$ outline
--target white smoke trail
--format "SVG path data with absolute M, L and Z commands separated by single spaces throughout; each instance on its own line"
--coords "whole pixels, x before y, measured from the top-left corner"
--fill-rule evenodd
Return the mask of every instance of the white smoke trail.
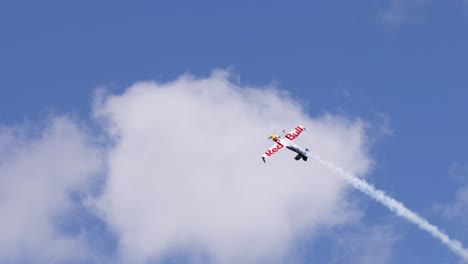
M 400 202 L 388 196 L 382 191 L 377 189 L 365 181 L 349 173 L 327 161 L 323 160 L 320 156 L 314 155 L 310 155 L 321 164 L 327 167 L 336 173 L 342 176 L 352 185 L 359 190 L 382 204 L 394 213 L 415 224 L 421 229 L 426 231 L 439 240 L 451 250 L 462 258 L 466 262 L 468 262 L 468 249 L 464 248 L 460 242 L 451 238 L 437 227 L 429 223 L 427 220 L 413 212 L 407 208 Z

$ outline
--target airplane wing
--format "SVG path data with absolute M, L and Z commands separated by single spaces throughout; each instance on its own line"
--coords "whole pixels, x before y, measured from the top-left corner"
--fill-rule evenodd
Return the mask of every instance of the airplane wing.
M 262 159 L 266 164 L 266 159 L 268 158 L 277 152 L 284 147 L 283 143 L 287 145 L 287 142 L 278 141 L 262 155 Z M 302 125 L 298 125 L 293 130 L 286 134 L 284 134 L 284 129 L 283 132 L 283 137 L 288 139 L 292 141 L 293 140 L 297 137 L 305 130 L 306 130 Z
M 307 129 L 301 125 L 299 125 L 295 127 L 294 130 L 293 130 L 288 133 L 284 135 L 284 137 L 290 140 L 293 140 L 297 137 L 305 130 Z
M 268 158 L 277 152 L 281 149 L 284 148 L 284 145 L 280 143 L 276 143 L 266 151 L 262 156 L 262 161 L 266 163 L 266 159 Z

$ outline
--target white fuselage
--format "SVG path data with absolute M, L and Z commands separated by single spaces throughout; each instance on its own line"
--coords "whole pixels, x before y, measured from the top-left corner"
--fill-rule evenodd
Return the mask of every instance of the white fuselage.
M 275 142 L 284 146 L 290 150 L 307 157 L 308 153 L 308 150 L 305 148 L 303 148 L 295 144 L 290 140 L 284 137 L 278 136 L 275 141 Z

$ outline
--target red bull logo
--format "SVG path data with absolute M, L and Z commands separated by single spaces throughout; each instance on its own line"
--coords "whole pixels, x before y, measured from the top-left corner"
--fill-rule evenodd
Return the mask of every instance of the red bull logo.
M 278 143 L 274 148 L 270 149 L 269 150 L 264 153 L 269 157 L 284 147 L 285 146 L 280 143 Z
M 296 128 L 295 126 L 295 131 L 290 133 L 288 133 L 284 136 L 288 139 L 291 140 L 293 140 L 303 132 L 304 130 L 301 126 L 297 126 Z

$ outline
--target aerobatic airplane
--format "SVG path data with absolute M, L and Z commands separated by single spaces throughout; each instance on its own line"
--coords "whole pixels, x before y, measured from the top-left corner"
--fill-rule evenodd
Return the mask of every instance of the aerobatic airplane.
M 289 133 L 285 134 L 285 130 L 283 130 L 283 134 L 284 135 L 280 136 L 276 134 L 273 134 L 268 138 L 273 140 L 276 143 L 262 155 L 262 159 L 266 164 L 266 159 L 277 152 L 281 149 L 285 147 L 288 149 L 297 153 L 295 160 L 304 159 L 302 160 L 307 161 L 307 157 L 308 155 L 309 149 L 300 147 L 293 143 L 292 141 L 300 135 L 305 129 L 302 125 L 298 125 Z

